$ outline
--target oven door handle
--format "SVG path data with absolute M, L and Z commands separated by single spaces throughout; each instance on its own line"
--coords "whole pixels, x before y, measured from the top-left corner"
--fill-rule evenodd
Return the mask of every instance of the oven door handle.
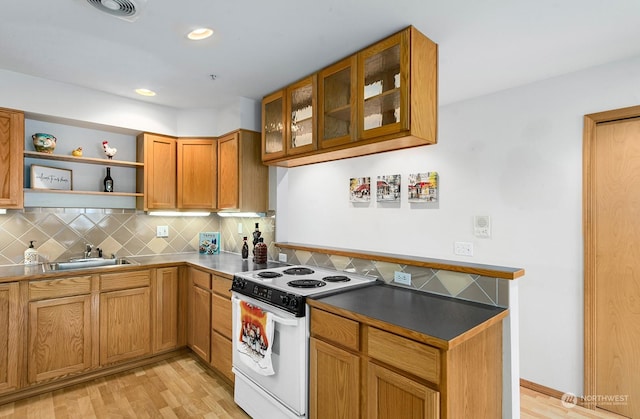
M 286 318 L 278 316 L 273 313 L 270 313 L 271 315 L 272 320 L 277 323 L 287 326 L 297 326 L 299 321 L 295 318 Z M 232 300 L 238 309 L 239 309 L 239 305 L 240 299 L 234 296 L 232 296 Z

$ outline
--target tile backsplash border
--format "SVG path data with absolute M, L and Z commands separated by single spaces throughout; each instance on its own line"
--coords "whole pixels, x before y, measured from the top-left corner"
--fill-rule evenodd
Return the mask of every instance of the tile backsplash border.
M 509 288 L 508 280 L 480 275 L 463 273 L 439 269 L 426 268 L 405 264 L 400 264 L 310 251 L 285 248 L 279 248 L 279 253 L 285 254 L 287 258 L 287 263 L 322 267 L 377 277 L 390 285 L 422 292 L 427 292 L 463 300 L 503 307 L 509 307 Z M 411 285 L 404 285 L 394 282 L 394 272 L 402 272 L 411 274 Z

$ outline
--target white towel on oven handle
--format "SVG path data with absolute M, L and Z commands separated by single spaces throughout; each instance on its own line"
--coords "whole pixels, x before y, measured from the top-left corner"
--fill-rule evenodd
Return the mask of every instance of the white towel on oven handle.
M 251 341 L 243 332 L 242 309 L 241 305 L 242 300 L 234 298 L 234 302 L 237 306 L 237 328 L 238 332 L 234 339 L 237 339 L 237 354 L 239 359 L 246 365 L 254 371 L 262 375 L 267 376 L 275 374 L 272 361 L 272 351 L 274 331 L 274 323 L 273 314 L 269 312 L 263 312 L 266 314 L 265 327 L 266 349 L 259 339 Z M 247 302 L 244 303 L 254 307 L 259 308 Z

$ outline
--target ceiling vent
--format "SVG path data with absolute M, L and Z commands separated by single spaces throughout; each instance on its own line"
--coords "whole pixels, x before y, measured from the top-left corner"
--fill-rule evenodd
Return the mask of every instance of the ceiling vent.
M 87 0 L 87 2 L 99 10 L 116 17 L 132 22 L 136 20 L 139 16 L 146 0 Z

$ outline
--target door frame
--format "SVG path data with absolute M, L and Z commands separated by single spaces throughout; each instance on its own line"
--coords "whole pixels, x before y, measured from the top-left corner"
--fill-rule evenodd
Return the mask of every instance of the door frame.
M 595 230 L 594 226 L 595 198 L 594 182 L 596 174 L 593 164 L 594 150 L 596 139 L 596 124 L 640 117 L 640 106 L 634 106 L 614 110 L 584 115 L 583 144 L 583 225 L 584 247 L 584 390 L 583 395 L 596 395 L 596 311 L 596 289 Z M 584 407 L 595 409 L 596 405 L 595 401 L 589 400 L 584 402 Z

